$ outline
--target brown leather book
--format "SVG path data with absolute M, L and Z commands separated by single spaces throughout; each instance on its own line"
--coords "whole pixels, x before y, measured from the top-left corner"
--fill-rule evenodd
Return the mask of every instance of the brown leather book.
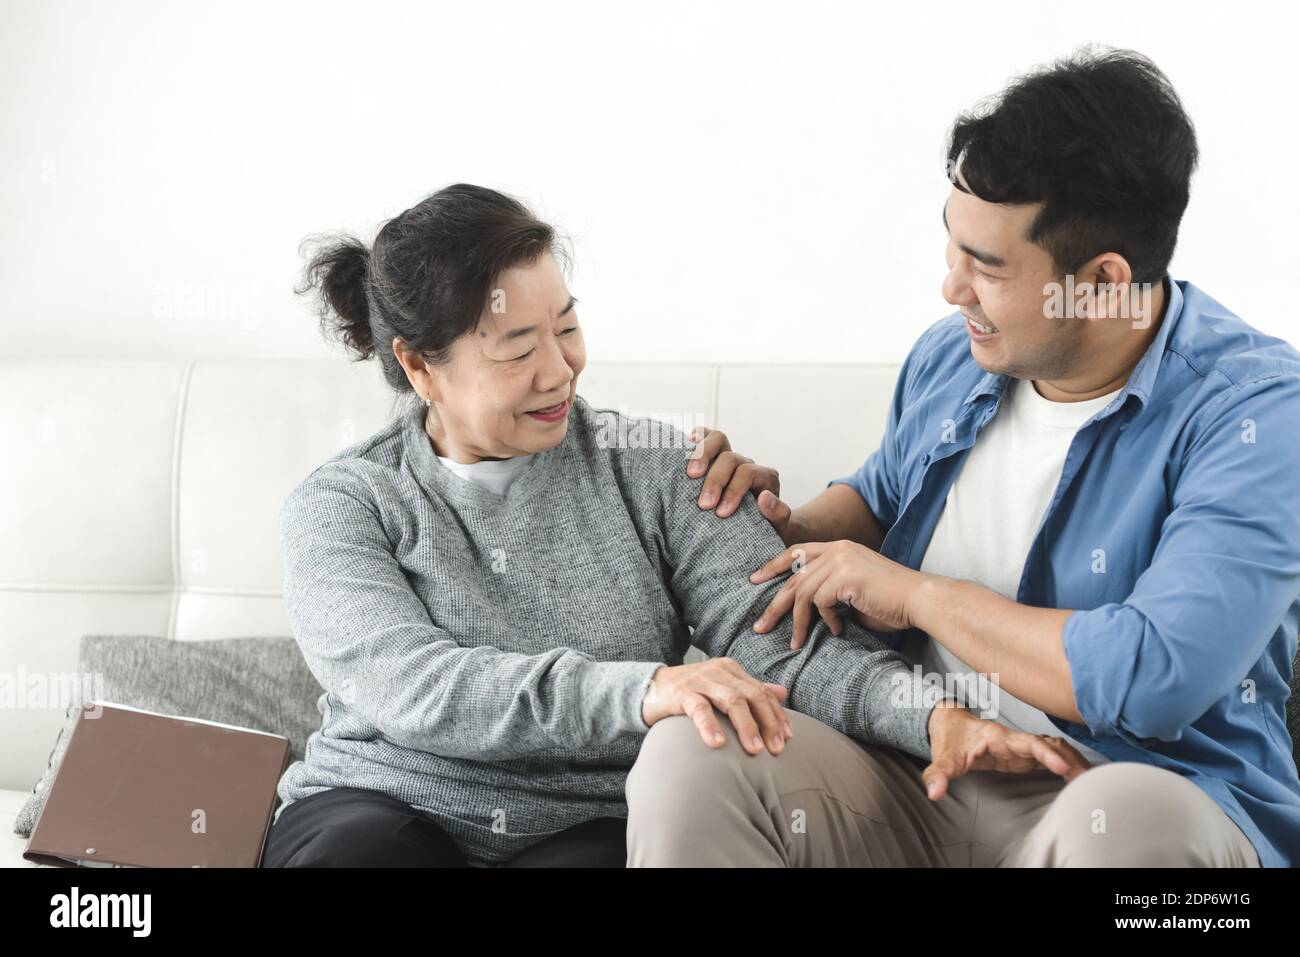
M 94 702 L 81 710 L 24 853 L 25 859 L 58 866 L 150 867 L 258 867 L 277 799 L 276 786 L 290 756 L 288 737 L 198 719 L 169 716 L 106 702 Z

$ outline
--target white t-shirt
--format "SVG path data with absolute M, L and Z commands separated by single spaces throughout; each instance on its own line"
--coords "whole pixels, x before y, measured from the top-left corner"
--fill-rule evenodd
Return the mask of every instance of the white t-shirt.
M 1015 601 L 1027 555 L 1062 474 L 1065 457 L 1078 428 L 1113 400 L 1121 389 L 1093 399 L 1075 402 L 1055 402 L 1042 397 L 1029 379 L 1014 379 L 1008 386 L 994 418 L 982 429 L 955 479 L 919 570 L 923 572 L 976 582 Z M 996 721 L 1018 730 L 1062 736 L 1042 711 L 1014 697 L 1004 687 L 991 688 L 985 683 L 979 700 L 968 698 L 966 704 L 979 712 L 981 704 L 996 700 Z M 969 666 L 927 635 L 921 641 L 909 640 L 904 651 L 929 674 L 974 674 Z M 1071 738 L 1067 739 L 1092 763 L 1105 763 L 1105 757 Z
M 515 480 L 532 462 L 535 454 L 527 454 L 500 460 L 483 460 L 473 463 L 461 463 L 447 457 L 437 456 L 443 465 L 460 477 L 484 487 L 498 495 L 505 497 L 510 486 Z

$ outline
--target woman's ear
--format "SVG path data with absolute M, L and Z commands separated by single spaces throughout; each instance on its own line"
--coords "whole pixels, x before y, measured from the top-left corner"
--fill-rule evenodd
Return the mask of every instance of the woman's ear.
M 437 388 L 433 381 L 434 377 L 429 370 L 426 360 L 415 351 L 407 346 L 400 336 L 394 338 L 392 345 L 394 356 L 403 368 L 414 391 L 424 401 L 438 401 Z

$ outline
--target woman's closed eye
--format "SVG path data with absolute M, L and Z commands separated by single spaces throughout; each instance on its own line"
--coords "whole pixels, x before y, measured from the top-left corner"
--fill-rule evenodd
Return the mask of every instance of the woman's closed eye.
M 529 357 L 535 352 L 535 348 L 534 348 L 519 356 L 515 357 L 509 361 L 521 361 Z M 574 332 L 578 329 L 576 325 L 567 328 L 556 334 L 563 336 Z

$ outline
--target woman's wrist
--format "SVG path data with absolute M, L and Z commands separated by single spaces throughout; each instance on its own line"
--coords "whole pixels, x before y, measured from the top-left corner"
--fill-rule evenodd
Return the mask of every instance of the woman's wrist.
M 659 713 L 658 697 L 654 680 L 656 675 L 667 666 L 660 663 L 645 680 L 641 700 L 641 719 L 647 730 L 662 717 Z

